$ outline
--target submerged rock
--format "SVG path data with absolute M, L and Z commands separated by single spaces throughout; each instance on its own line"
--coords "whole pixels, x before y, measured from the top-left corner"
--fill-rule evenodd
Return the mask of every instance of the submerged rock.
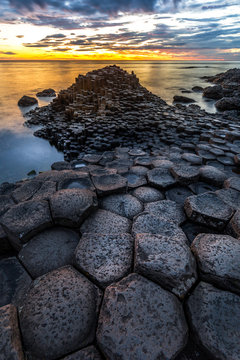
M 23 96 L 18 102 L 18 106 L 22 107 L 26 107 L 34 105 L 38 103 L 38 100 L 36 98 L 27 96 Z
M 56 97 L 56 93 L 54 89 L 48 88 L 50 89 L 45 89 L 42 91 L 37 93 L 36 96 L 39 97 Z

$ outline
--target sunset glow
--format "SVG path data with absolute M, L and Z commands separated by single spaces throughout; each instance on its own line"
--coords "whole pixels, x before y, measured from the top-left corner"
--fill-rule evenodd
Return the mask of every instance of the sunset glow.
M 103 1 L 96 7 L 96 1 L 79 0 L 59 2 L 59 7 L 56 7 L 57 1 L 21 0 L 2 0 L 0 7 L 0 60 L 116 60 L 236 60 L 240 60 L 240 6 L 238 1 L 230 1 L 214 0 L 206 2 L 189 0 L 167 1 L 151 1 L 147 2 L 143 0 L 133 1 Z

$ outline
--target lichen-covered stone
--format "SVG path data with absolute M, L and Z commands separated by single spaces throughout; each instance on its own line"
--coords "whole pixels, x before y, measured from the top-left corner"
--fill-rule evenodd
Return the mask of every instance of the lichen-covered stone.
M 35 280 L 30 289 L 26 301 L 19 310 L 20 325 L 25 349 L 31 356 L 37 359 L 56 359 L 87 345 L 93 341 L 95 334 L 95 329 L 101 296 L 99 289 L 76 270 L 70 266 L 66 266 L 53 271 Z
M 135 189 L 132 193 L 132 195 L 136 197 L 142 202 L 144 203 L 157 201 L 165 199 L 164 198 L 164 194 L 158 190 L 154 188 L 146 186 L 145 186 Z
M 240 336 L 240 297 L 237 295 L 230 292 L 220 290 L 209 284 L 202 281 L 193 292 L 187 302 L 187 311 L 193 334 L 202 347 L 210 354 L 213 359 L 230 360 L 239 360 L 240 348 L 240 344 L 239 340 Z
M 188 336 L 188 330 L 181 304 L 175 296 L 159 286 L 137 274 L 132 274 L 119 282 L 110 286 L 106 289 L 98 325 L 97 334 L 97 341 L 99 346 L 105 357 L 111 360 L 117 359 L 128 360 L 130 356 L 131 360 L 147 359 L 174 359 L 179 352 L 183 349 L 186 344 Z
M 75 252 L 75 263 L 76 267 L 89 276 L 101 287 L 105 287 L 125 276 L 131 271 L 133 248 L 133 240 L 130 234 L 106 234 L 106 235 L 90 233 L 84 233 Z
M 55 224 L 59 224 L 65 226 L 71 226 L 75 227 L 79 226 L 86 218 L 97 206 L 97 201 L 95 193 L 89 190 L 83 189 L 65 189 L 57 192 L 52 196 L 50 198 L 50 204 L 52 216 Z
M 48 229 L 42 232 L 31 239 L 21 250 L 18 256 L 20 260 L 25 267 L 34 279 L 53 270 L 65 265 L 69 265 L 73 264 L 74 252 L 78 244 L 79 240 L 79 235 L 75 232 L 69 229 L 60 227 L 53 227 L 55 228 Z
M 187 244 L 183 241 L 179 241 L 179 238 L 159 235 L 143 234 L 137 234 L 135 242 L 135 259 L 134 270 L 137 272 L 158 283 L 175 294 L 180 297 L 184 297 L 190 289 L 197 279 L 196 262 Z
M 24 360 L 24 356 L 22 348 L 20 330 L 19 332 L 17 312 L 16 307 L 11 304 L 5 306 L 0 308 L 0 360 Z
M 173 221 L 180 225 L 181 224 L 185 221 L 186 217 L 182 206 L 173 201 L 169 200 L 161 200 L 163 201 L 159 201 L 145 204 L 145 208 L 144 206 L 145 211 L 153 214 L 157 216 L 161 216 L 168 220 Z
M 240 268 L 239 264 L 240 252 L 240 241 L 232 237 L 224 235 L 206 234 L 199 234 L 195 239 L 191 246 L 191 248 L 197 260 L 200 275 L 203 280 L 214 284 L 220 287 L 240 294 Z

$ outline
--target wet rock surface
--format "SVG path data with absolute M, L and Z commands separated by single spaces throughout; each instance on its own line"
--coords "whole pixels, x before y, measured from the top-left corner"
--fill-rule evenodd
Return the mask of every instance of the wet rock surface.
M 129 353 L 132 359 L 137 359 L 146 358 L 157 359 L 160 357 L 164 359 L 173 359 L 183 348 L 186 344 L 188 333 L 187 324 L 186 324 L 182 307 L 180 303 L 175 296 L 155 284 L 136 274 L 132 274 L 119 282 L 108 287 L 105 292 L 102 308 L 100 314 L 99 322 L 97 332 L 97 342 L 104 355 L 109 359 L 129 359 Z
M 188 360 L 239 359 L 239 254 L 240 222 L 239 196 L 240 192 L 240 136 L 238 111 L 208 114 L 197 106 L 169 105 L 142 87 L 134 74 L 129 74 L 116 67 L 109 67 L 78 77 L 73 86 L 59 94 L 53 103 L 30 113 L 28 123 L 43 126 L 35 134 L 47 139 L 64 153 L 65 162 L 52 164 L 52 171 L 46 171 L 29 180 L 20 181 L 15 184 L 3 183 L 0 187 L 0 297 L 2 307 L 16 305 L 21 327 L 19 340 L 24 359 L 118 359 L 165 359 Z M 237 70 L 220 76 L 224 97 L 231 88 L 237 92 Z M 14 315 L 7 331 L 11 335 L 18 326 L 18 317 Z M 15 343 L 6 335 L 7 348 L 14 360 Z M 105 289 L 105 299 L 101 304 L 100 288 Z M 5 315 L 0 310 L 0 325 Z M 188 340 L 186 320 L 190 326 Z

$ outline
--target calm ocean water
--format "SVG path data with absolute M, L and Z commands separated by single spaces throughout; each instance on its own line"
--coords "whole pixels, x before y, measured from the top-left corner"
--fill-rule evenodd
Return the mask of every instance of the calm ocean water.
M 51 87 L 58 91 L 71 85 L 78 74 L 84 74 L 91 70 L 100 68 L 115 63 L 107 61 L 62 61 L 10 62 L 2 62 L 0 64 L 0 183 L 6 180 L 10 182 L 25 178 L 28 172 L 32 170 L 41 171 L 50 169 L 52 163 L 63 159 L 63 155 L 59 152 L 46 141 L 33 136 L 33 129 L 29 129 L 23 126 L 24 121 L 23 114 L 16 104 L 22 95 L 35 96 L 36 92 Z M 199 78 L 206 75 L 211 76 L 235 67 L 240 67 L 240 62 L 196 62 L 144 61 L 123 61 L 116 64 L 128 71 L 134 71 L 140 80 L 141 84 L 171 104 L 174 95 L 181 94 L 180 88 L 189 90 L 196 85 L 206 87 L 208 84 Z M 194 98 L 200 106 L 210 112 L 215 112 L 214 103 L 204 101 L 201 94 L 194 93 L 187 95 Z M 44 101 L 39 101 L 40 106 L 48 104 L 49 98 Z

